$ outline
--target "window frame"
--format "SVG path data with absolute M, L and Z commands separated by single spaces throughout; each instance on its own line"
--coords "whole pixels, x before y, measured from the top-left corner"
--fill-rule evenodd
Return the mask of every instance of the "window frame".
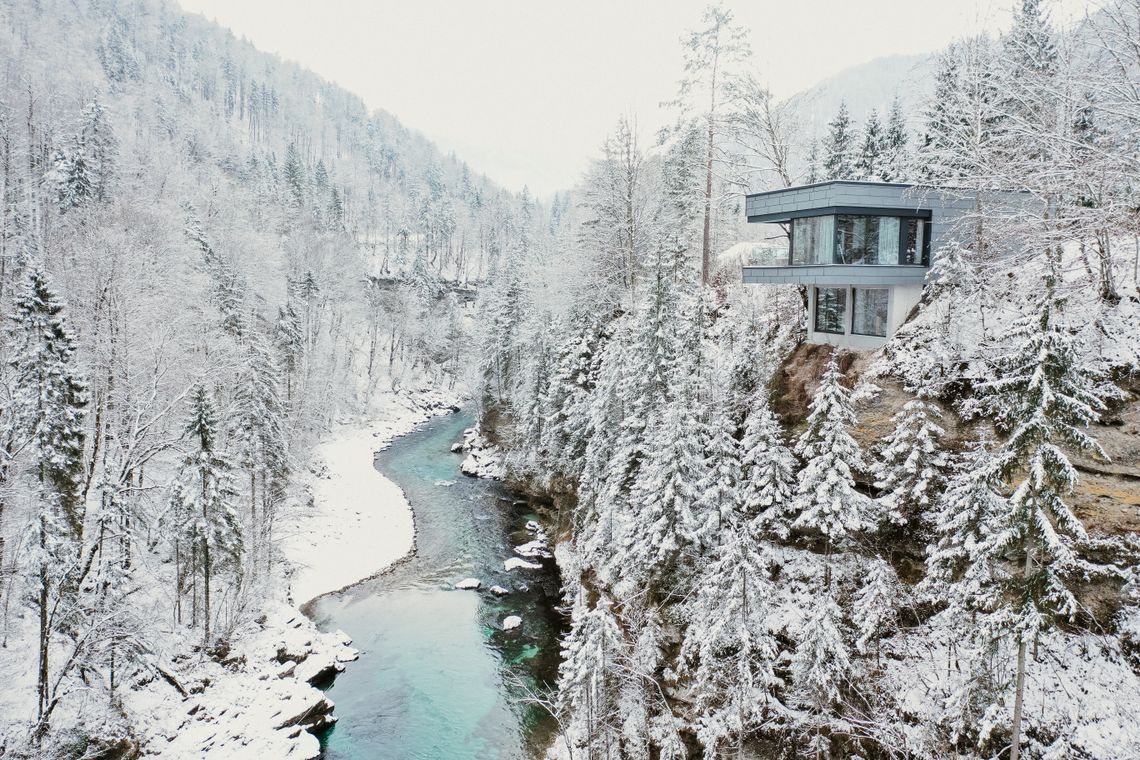
M 832 335 L 847 335 L 846 327 L 848 322 L 848 296 L 849 286 L 814 286 L 814 305 L 812 319 L 813 333 L 822 333 Z M 837 321 L 839 329 L 835 330 L 821 329 L 819 320 L 820 306 L 820 294 L 821 290 L 831 290 L 842 294 L 842 310 Z
M 830 207 L 817 209 L 810 213 L 799 212 L 787 219 L 788 248 L 786 265 L 794 267 L 809 266 L 893 266 L 930 268 L 932 216 L 928 211 L 918 210 L 852 207 Z M 840 247 L 840 217 L 893 218 L 898 220 L 896 254 L 896 260 L 891 263 L 861 263 L 845 262 L 838 259 Z M 795 249 L 798 237 L 795 232 L 796 222 L 816 219 L 831 218 L 830 255 L 827 262 L 819 260 L 797 263 L 795 259 Z M 916 247 L 917 261 L 907 262 L 907 240 L 908 228 L 913 221 L 921 227 L 921 245 Z M 879 221 L 880 235 L 882 225 Z
M 851 293 L 850 324 L 850 334 L 866 337 L 879 338 L 887 338 L 890 331 L 890 294 L 891 288 L 886 286 L 873 286 L 869 287 L 857 286 L 850 286 Z M 860 332 L 856 329 L 856 316 L 858 300 L 857 291 L 883 291 L 887 293 L 886 306 L 886 311 L 883 322 L 885 331 L 881 334 Z

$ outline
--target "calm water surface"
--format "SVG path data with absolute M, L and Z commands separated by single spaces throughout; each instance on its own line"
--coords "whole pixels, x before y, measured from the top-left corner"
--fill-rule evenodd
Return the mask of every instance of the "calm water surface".
M 463 477 L 457 469 L 461 458 L 448 449 L 473 422 L 468 412 L 436 419 L 396 442 L 377 457 L 377 468 L 403 488 L 415 513 L 417 554 L 384 576 L 318 599 L 309 611 L 323 630 L 343 629 L 363 653 L 327 690 L 339 722 L 322 738 L 326 757 L 341 760 L 489 760 L 538 757 L 552 730 L 548 716 L 524 701 L 525 688 L 554 681 L 558 660 L 558 639 L 563 621 L 556 611 L 559 582 L 553 560 L 542 560 L 543 570 L 504 570 L 503 560 L 514 556 L 513 547 L 533 539 L 523 528 L 528 519 L 536 519 L 526 505 L 497 483 Z M 467 577 L 481 579 L 483 591 L 454 591 L 449 585 Z M 522 616 L 520 629 L 502 631 L 501 622 L 507 615 Z M 512 592 L 499 599 L 485 590 L 497 583 Z

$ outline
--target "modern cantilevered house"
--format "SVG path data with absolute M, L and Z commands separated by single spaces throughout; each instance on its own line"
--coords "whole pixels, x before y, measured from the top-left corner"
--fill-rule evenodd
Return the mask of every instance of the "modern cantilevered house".
M 849 181 L 832 181 L 753 194 L 746 197 L 747 221 L 780 225 L 789 241 L 787 260 L 764 266 L 743 266 L 744 284 L 794 284 L 806 286 L 808 295 L 807 341 L 856 348 L 877 348 L 891 336 L 918 303 L 933 251 L 955 234 L 954 228 L 974 203 L 963 197 L 950 198 L 919 192 L 912 185 Z

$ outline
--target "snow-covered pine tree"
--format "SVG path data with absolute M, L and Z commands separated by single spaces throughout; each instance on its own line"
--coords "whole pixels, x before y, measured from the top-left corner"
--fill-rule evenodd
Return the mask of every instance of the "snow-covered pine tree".
M 309 184 L 308 173 L 294 142 L 290 142 L 287 147 L 285 159 L 282 171 L 286 194 L 286 202 L 298 209 L 304 207 L 309 193 Z
M 244 306 L 248 288 L 245 282 L 234 268 L 213 246 L 207 238 L 200 222 L 193 209 L 188 205 L 184 207 L 186 214 L 186 223 L 185 232 L 192 245 L 202 254 L 203 268 L 211 279 L 213 300 L 219 312 L 223 329 L 233 337 L 240 339 L 247 330 L 245 310 Z
M 62 213 L 80 206 L 93 196 L 92 179 L 86 159 L 76 143 L 66 147 L 56 148 L 51 155 L 51 167 L 44 177 L 45 182 L 51 190 L 55 204 Z
M 606 339 L 604 320 L 588 312 L 571 317 L 567 334 L 555 352 L 552 374 L 547 392 L 546 407 L 550 412 L 543 430 L 542 447 L 549 452 L 552 477 L 561 476 L 577 482 L 581 474 L 587 441 L 585 433 L 588 423 L 588 407 L 590 396 L 596 386 L 598 370 Z
M 867 469 L 864 453 L 849 431 L 857 423 L 848 389 L 843 384 L 834 352 L 830 357 L 811 405 L 806 428 L 797 441 L 795 452 L 805 463 L 797 478 L 796 504 L 799 514 L 792 527 L 820 533 L 826 539 L 828 558 L 834 545 L 852 533 L 865 529 L 872 504 L 870 498 L 855 489 L 855 474 Z M 828 568 L 828 583 L 830 579 L 830 562 Z
M 16 433 L 30 452 L 36 487 L 35 493 L 37 517 L 28 540 L 37 581 L 37 602 L 39 615 L 38 714 L 42 718 L 48 708 L 50 684 L 49 658 L 53 631 L 63 597 L 73 595 L 80 544 L 83 540 L 84 512 L 79 484 L 84 468 L 86 386 L 76 365 L 74 340 L 63 315 L 64 307 L 52 289 L 45 274 L 34 261 L 13 304 L 9 334 L 13 422 Z
M 81 111 L 77 124 L 77 131 L 65 147 L 58 147 L 52 152 L 51 167 L 45 175 L 45 180 L 53 195 L 57 206 L 62 212 L 92 202 L 103 202 L 107 200 L 115 178 L 118 143 L 111 127 L 104 107 L 96 98 Z
M 1009 508 L 1005 498 L 999 491 L 1000 477 L 995 459 L 984 436 L 973 443 L 967 451 L 957 456 L 950 471 L 953 473 L 935 504 L 933 519 L 934 539 L 927 549 L 926 575 L 918 588 L 926 596 L 967 613 L 992 609 L 996 603 L 996 564 L 999 559 L 989 551 L 993 537 L 999 530 Z
M 893 418 L 894 429 L 883 439 L 879 452 L 879 460 L 875 467 L 877 478 L 875 485 L 882 493 L 878 500 L 881 509 L 880 522 L 903 529 L 907 535 L 919 534 L 926 530 L 930 509 L 941 491 L 949 462 L 940 442 L 945 432 L 938 424 L 941 414 L 936 406 L 920 398 L 907 402 Z
M 516 443 L 507 453 L 507 467 L 519 477 L 541 479 L 548 477 L 550 469 L 550 453 L 543 447 L 547 415 L 547 399 L 550 383 L 550 350 L 547 343 L 550 333 L 559 334 L 562 326 L 556 321 L 549 329 L 537 329 L 532 325 L 525 340 L 525 352 L 526 360 L 516 379 L 517 386 L 512 407 L 513 424 L 516 429 L 513 439 Z M 537 323 L 546 327 L 548 323 L 541 321 Z
M 734 428 L 726 405 L 722 399 L 715 404 L 707 431 L 703 469 L 703 476 L 697 485 L 698 497 L 693 516 L 696 520 L 686 527 L 692 546 L 708 553 L 721 539 L 741 505 L 740 481 L 742 470 L 740 445 L 734 436 Z
M 868 645 L 873 643 L 876 661 L 879 659 L 880 643 L 883 636 L 887 635 L 895 622 L 900 602 L 901 587 L 894 570 L 889 563 L 879 557 L 872 557 L 860 580 L 861 584 L 855 594 L 851 617 L 857 629 L 856 649 L 862 654 L 868 653 Z
M 713 547 L 696 580 L 695 594 L 687 606 L 688 625 L 680 654 L 691 676 L 697 714 L 697 736 L 704 748 L 705 758 L 725 757 L 731 745 L 738 751 L 748 735 L 760 725 L 775 698 L 772 693 L 776 680 L 772 667 L 778 652 L 775 640 L 767 628 L 767 601 L 771 591 L 761 545 L 749 535 L 735 515 L 729 524 L 723 526 L 719 543 Z
M 97 97 L 84 108 L 79 117 L 76 144 L 78 151 L 84 156 L 91 181 L 91 198 L 100 203 L 109 199 L 111 190 L 116 178 L 118 149 L 118 141 L 111 126 L 106 109 Z
M 953 187 L 967 178 L 975 178 L 979 189 L 988 189 L 993 183 L 987 168 L 998 154 L 1004 127 L 998 102 L 999 88 L 992 42 L 986 38 L 976 38 L 951 45 L 939 58 L 934 93 L 926 114 L 923 142 L 919 149 L 919 172 L 924 181 Z
M 868 116 L 863 128 L 858 154 L 855 159 L 854 168 L 854 178 L 869 181 L 875 181 L 880 179 L 885 167 L 884 157 L 886 136 L 877 111 L 873 109 Z
M 842 614 L 828 587 L 813 602 L 810 613 L 803 623 L 791 665 L 792 678 L 796 697 L 810 713 L 805 728 L 812 734 L 808 745 L 818 759 L 830 756 L 829 739 L 823 732 L 842 699 L 844 685 L 851 671 L 850 655 L 841 629 Z
M 808 184 L 813 184 L 824 180 L 824 171 L 820 164 L 820 146 L 818 140 L 813 139 L 809 146 L 806 163 L 806 172 L 804 181 Z
M 199 384 L 192 390 L 185 432 L 189 444 L 178 475 L 179 484 L 173 493 L 181 502 L 175 505 L 174 514 L 182 520 L 176 527 L 176 534 L 181 545 L 191 547 L 193 568 L 202 574 L 203 641 L 208 645 L 212 643 L 211 583 L 219 576 L 235 579 L 240 577 L 244 548 L 240 521 L 236 508 L 238 499 L 230 466 L 221 446 L 220 431 L 214 400 L 204 385 Z
M 619 429 L 624 417 L 623 395 L 625 374 L 625 356 L 629 349 L 628 324 L 622 324 L 606 344 L 598 369 L 597 383 L 586 410 L 585 447 L 578 493 L 578 506 L 574 514 L 574 534 L 583 566 L 600 568 L 608 564 L 619 528 L 620 516 L 615 514 L 614 506 L 607 496 L 611 474 L 611 456 L 618 439 Z
M 265 338 L 260 332 L 251 331 L 244 346 L 244 361 L 233 384 L 233 402 L 229 412 L 232 453 L 239 467 L 245 470 L 248 478 L 250 512 L 249 527 L 245 544 L 251 559 L 250 568 L 256 572 L 261 553 L 265 549 L 277 507 L 285 492 L 289 470 L 288 459 L 287 414 L 281 397 L 279 379 L 280 369 Z
M 995 379 L 981 385 L 979 409 L 991 417 L 998 431 L 1006 436 L 997 453 L 999 472 L 1007 479 L 1021 478 L 1009 498 L 1009 512 L 999 532 L 990 538 L 994 555 L 1016 556 L 1022 569 L 1009 580 L 1012 604 L 1010 630 L 1019 645 L 1011 759 L 1016 760 L 1020 750 L 1020 732 L 1024 694 L 1027 645 L 1059 618 L 1072 618 L 1078 607 L 1067 578 L 1074 566 L 1073 542 L 1087 538 L 1085 527 L 1065 502 L 1079 478 L 1065 450 L 1104 456 L 1103 450 L 1087 431 L 1105 407 L 1103 396 L 1119 393 L 1083 365 L 1071 331 L 1063 323 L 1063 301 L 1057 294 L 1060 264 L 1050 255 L 1044 285 L 1045 296 L 1037 314 L 1021 319 L 1009 332 L 1010 349 L 995 362 Z
M 822 166 L 822 180 L 849 180 L 855 178 L 856 134 L 845 101 L 841 101 L 838 111 L 828 126 L 829 130 L 823 145 L 824 155 Z
M 580 590 L 575 599 L 571 613 L 571 629 L 563 644 L 563 655 L 559 670 L 557 709 L 560 715 L 565 716 L 563 726 L 570 740 L 590 758 L 616 757 L 620 746 L 622 730 L 622 713 L 619 702 L 624 680 L 621 665 L 626 644 L 608 598 L 601 596 L 592 608 L 587 603 L 585 590 Z
M 290 297 L 278 310 L 278 315 L 273 327 L 273 342 L 277 351 L 279 365 L 285 377 L 286 402 L 292 402 L 294 381 L 304 359 L 305 340 L 300 318 Z
M 905 182 L 910 179 L 912 168 L 909 147 L 909 137 L 900 99 L 896 96 L 892 102 L 889 112 L 884 135 L 882 154 L 878 179 L 885 182 Z
M 765 388 L 760 387 L 754 395 L 745 424 L 744 435 L 741 442 L 743 475 L 740 486 L 742 509 L 748 520 L 748 531 L 753 541 L 759 541 L 762 537 L 772 535 L 783 538 L 788 536 L 795 506 L 796 476 L 796 460 L 784 442 L 782 429 L 769 407 Z
M 703 446 L 707 431 L 697 415 L 694 384 L 688 379 L 676 398 L 666 405 L 663 420 L 654 432 L 650 456 L 639 474 L 633 495 L 634 502 L 638 503 L 642 530 L 639 542 L 632 549 L 630 562 L 642 569 L 657 593 L 668 593 L 675 585 L 680 554 L 692 543 L 690 527 L 696 522 L 697 504 L 701 494 L 698 484 L 705 479 L 706 468 Z

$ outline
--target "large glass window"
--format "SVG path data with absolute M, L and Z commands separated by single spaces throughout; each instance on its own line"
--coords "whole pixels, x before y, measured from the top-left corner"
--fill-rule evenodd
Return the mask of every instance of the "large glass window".
M 836 218 L 836 236 L 835 263 L 848 264 L 898 264 L 898 259 L 900 221 L 898 217 L 841 215 Z
M 852 333 L 862 335 L 886 337 L 888 316 L 889 293 L 887 289 L 852 288 L 852 311 L 853 315 L 852 328 Z
M 792 265 L 840 264 L 853 265 L 927 265 L 929 258 L 929 220 L 909 217 L 844 214 L 797 218 L 791 221 L 791 248 L 788 263 Z
M 832 253 L 835 235 L 835 216 L 820 216 L 794 219 L 792 225 L 792 247 L 790 264 L 795 265 L 826 264 L 833 263 Z
M 903 259 L 901 263 L 912 265 L 925 265 L 928 261 L 928 241 L 927 222 L 922 219 L 909 218 L 905 222 L 902 250 Z
M 846 311 L 847 289 L 843 288 L 816 288 L 815 315 L 814 314 L 815 331 L 838 334 L 844 333 Z

